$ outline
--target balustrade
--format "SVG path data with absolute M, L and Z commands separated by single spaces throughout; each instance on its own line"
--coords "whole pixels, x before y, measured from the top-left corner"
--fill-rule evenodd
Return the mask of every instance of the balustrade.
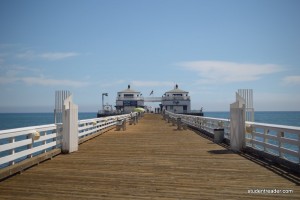
M 258 151 L 262 151 L 268 154 L 279 157 L 290 162 L 299 164 L 300 160 L 300 127 L 288 126 L 250 122 L 246 121 L 246 128 L 245 143 L 247 147 L 254 149 Z M 181 118 L 182 122 L 192 127 L 214 134 L 214 129 L 224 129 L 224 137 L 230 141 L 230 119 L 214 118 L 198 116 L 194 116 L 181 114 L 176 114 L 165 110 L 165 114 L 174 119 Z

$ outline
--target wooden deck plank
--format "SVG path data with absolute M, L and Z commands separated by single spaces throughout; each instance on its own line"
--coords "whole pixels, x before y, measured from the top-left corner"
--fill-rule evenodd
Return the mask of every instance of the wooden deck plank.
M 240 155 L 235 154 L 205 138 L 201 137 L 191 130 L 176 131 L 176 127 L 163 121 L 160 115 L 148 114 L 137 125 L 127 126 L 127 131 L 118 131 L 112 130 L 80 145 L 79 151 L 71 154 L 61 155 L 31 168 L 21 174 L 10 178 L 0 183 L 0 199 L 300 199 L 300 188 L 294 183 L 252 161 Z M 248 194 L 248 189 L 292 189 L 294 194 Z

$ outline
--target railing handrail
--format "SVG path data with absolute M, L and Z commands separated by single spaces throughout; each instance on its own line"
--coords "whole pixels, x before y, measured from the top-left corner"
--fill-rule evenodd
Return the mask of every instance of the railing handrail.
M 144 97 L 116 97 L 116 100 L 144 100 Z
M 190 100 L 190 96 L 165 96 L 161 98 L 163 99 L 161 100 Z
M 114 119 L 114 117 L 110 116 L 112 117 L 106 117 L 96 118 L 88 119 L 78 120 L 78 124 L 87 123 L 98 121 L 103 121 L 111 119 Z
M 296 126 L 280 125 L 276 124 L 262 123 L 256 122 L 246 121 L 246 124 L 258 126 L 265 127 L 272 127 L 280 129 L 283 129 L 295 131 L 300 131 L 300 127 Z
M 245 124 L 245 139 L 244 139 L 246 146 L 256 150 L 263 151 L 268 154 L 275 154 L 269 151 L 271 150 L 278 151 L 277 156 L 290 162 L 300 163 L 300 127 L 296 126 L 290 126 L 274 124 L 262 123 L 246 121 Z M 220 124 L 217 122 L 229 122 L 227 126 L 223 124 L 222 128 L 227 129 L 229 136 L 230 132 L 230 119 L 214 118 L 210 117 L 196 116 L 180 114 L 176 114 L 169 111 L 164 112 L 171 117 L 183 118 L 183 122 L 187 120 L 192 120 L 189 122 L 185 122 L 192 126 L 202 129 L 214 135 L 214 128 L 220 127 Z M 286 133 L 290 134 L 297 135 L 295 138 L 291 138 L 291 136 L 287 136 Z M 279 144 L 274 144 L 270 143 L 269 139 L 276 141 Z M 287 158 L 284 154 L 288 154 L 296 159 L 291 158 Z M 276 134 L 267 134 L 271 131 L 276 132 Z M 259 132 L 255 129 L 263 129 L 263 132 Z M 263 149 L 258 149 L 257 145 L 261 145 Z M 298 151 L 294 150 L 291 146 L 294 146 Z M 260 137 L 262 141 L 255 138 Z M 230 140 L 230 136 L 226 138 Z M 286 145 L 290 145 L 289 149 Z M 286 144 L 285 146 L 282 144 Z
M 8 166 L 13 165 L 17 162 L 33 157 L 34 154 L 38 154 L 45 153 L 50 149 L 57 148 L 60 144 L 62 140 L 58 139 L 60 135 L 56 125 L 54 124 L 47 124 L 49 125 L 32 126 L 30 127 L 11 129 L 1 131 L 0 140 L 7 141 L 0 145 L 0 154 L 1 152 L 0 161 L 0 165 Z
M 253 125 L 263 127 L 268 127 L 280 129 L 283 129 L 291 131 L 300 131 L 300 127 L 296 126 L 280 125 L 276 124 L 264 123 L 255 122 L 247 121 L 244 123 L 251 125 Z M 166 113 L 173 115 L 178 115 L 176 116 L 185 115 L 186 117 L 195 118 L 206 119 L 210 120 L 221 121 L 230 121 L 230 119 L 220 118 L 207 117 L 201 116 L 195 116 L 191 115 L 179 114 L 173 113 L 169 111 L 166 111 Z M 300 135 L 300 132 L 299 133 Z
M 46 125 L 41 125 L 33 126 L 23 127 L 10 129 L 0 130 L 0 135 L 12 133 L 16 132 L 29 131 L 27 130 L 40 129 L 47 128 L 53 126 L 57 126 L 54 124 L 44 124 Z
M 49 149 L 60 148 L 62 137 L 61 139 L 62 124 L 45 124 L 47 125 L 42 125 L 26 127 L 3 130 L 0 131 L 0 140 L 5 141 L 0 143 L 0 165 L 5 167 L 13 165 L 21 160 L 25 160 L 34 156 L 32 155 L 38 153 L 36 154 L 46 153 Z M 137 116 L 137 113 L 129 113 L 131 114 L 126 114 L 90 119 L 78 120 L 78 138 L 82 138 L 88 136 L 111 126 L 115 125 L 118 119 L 128 119 L 134 116 Z M 34 134 L 38 135 L 37 139 L 34 139 Z M 15 150 L 18 148 L 22 148 L 22 150 Z

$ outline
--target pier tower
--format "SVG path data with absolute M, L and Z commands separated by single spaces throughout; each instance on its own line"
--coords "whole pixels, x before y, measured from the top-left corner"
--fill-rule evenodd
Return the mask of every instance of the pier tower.
M 117 93 L 116 106 L 116 110 L 119 112 L 125 113 L 129 113 L 133 111 L 134 108 L 139 107 L 144 107 L 144 99 L 142 96 L 141 92 L 137 91 L 134 90 L 130 88 L 130 85 L 128 85 L 128 88 L 124 90 Z
M 190 113 L 191 111 L 191 105 L 190 96 L 188 96 L 188 92 L 183 90 L 179 89 L 177 83 L 175 87 L 173 90 L 168 91 L 164 94 L 162 98 L 161 105 L 162 109 L 164 109 L 171 112 L 178 113 Z

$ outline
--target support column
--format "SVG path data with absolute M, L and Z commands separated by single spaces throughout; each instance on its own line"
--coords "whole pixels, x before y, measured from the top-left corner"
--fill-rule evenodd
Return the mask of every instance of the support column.
M 177 118 L 177 130 L 181 130 L 182 128 L 182 123 L 181 118 Z
M 167 121 L 169 124 L 171 120 L 170 116 L 167 116 Z
M 172 118 L 172 126 L 175 126 L 177 121 L 175 118 Z
M 65 153 L 70 153 L 78 150 L 78 106 L 73 103 L 72 100 L 72 95 L 65 99 L 63 107 L 63 118 L 62 123 L 63 121 L 62 144 L 62 152 Z
M 236 102 L 230 104 L 230 129 L 231 127 L 230 134 L 230 146 L 232 150 L 236 151 L 240 151 L 244 146 L 245 148 L 245 101 L 241 96 L 236 93 Z

